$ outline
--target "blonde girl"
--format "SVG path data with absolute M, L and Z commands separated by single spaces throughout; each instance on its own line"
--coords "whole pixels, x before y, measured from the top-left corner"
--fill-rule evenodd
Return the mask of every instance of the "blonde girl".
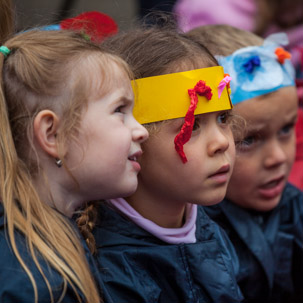
M 0 195 L 1 199 L 0 208 L 0 302 L 83 302 L 96 303 L 101 301 L 94 264 L 70 219 L 77 209 L 88 201 L 131 194 L 137 188 L 137 174 L 140 169 L 137 159 L 141 153 L 140 143 L 147 138 L 147 131 L 132 117 L 133 98 L 128 67 L 121 59 L 102 50 L 99 46 L 87 41 L 80 35 L 66 31 L 38 31 L 34 30 L 16 35 L 2 43 L 0 50 Z

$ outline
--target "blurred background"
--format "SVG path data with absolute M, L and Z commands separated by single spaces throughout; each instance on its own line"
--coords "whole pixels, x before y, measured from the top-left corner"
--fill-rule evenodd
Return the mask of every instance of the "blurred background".
M 139 19 L 152 9 L 170 11 L 175 1 L 139 0 L 13 0 L 16 12 L 17 28 L 19 30 L 23 30 L 34 26 L 57 23 L 58 21 L 68 17 L 73 17 L 85 11 L 92 11 L 96 10 L 109 15 L 117 22 L 120 30 L 128 29 Z

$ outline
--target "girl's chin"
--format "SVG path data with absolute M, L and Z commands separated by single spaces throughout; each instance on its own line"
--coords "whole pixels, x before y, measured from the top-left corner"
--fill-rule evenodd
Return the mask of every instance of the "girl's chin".
M 223 195 L 220 196 L 213 199 L 206 200 L 205 198 L 205 200 L 193 203 L 194 204 L 205 206 L 209 206 L 214 205 L 219 203 L 223 200 L 225 196 Z

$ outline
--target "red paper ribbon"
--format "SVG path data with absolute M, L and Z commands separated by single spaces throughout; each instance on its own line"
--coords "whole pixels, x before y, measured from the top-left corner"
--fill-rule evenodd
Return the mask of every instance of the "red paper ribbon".
M 183 149 L 184 144 L 190 140 L 192 132 L 195 119 L 194 112 L 197 106 L 198 100 L 198 96 L 196 95 L 205 96 L 209 101 L 212 97 L 211 89 L 203 80 L 199 80 L 193 89 L 188 89 L 188 93 L 191 101 L 189 108 L 185 116 L 185 121 L 180 131 L 174 140 L 175 146 L 176 151 L 180 156 L 183 163 L 187 163 L 187 159 Z

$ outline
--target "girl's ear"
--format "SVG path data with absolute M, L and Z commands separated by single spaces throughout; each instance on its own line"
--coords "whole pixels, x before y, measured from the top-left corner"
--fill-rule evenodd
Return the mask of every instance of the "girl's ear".
M 34 120 L 33 127 L 34 135 L 41 148 L 49 155 L 54 158 L 59 158 L 56 139 L 56 137 L 59 125 L 59 119 L 57 115 L 53 111 L 47 110 L 41 110 L 36 116 Z

